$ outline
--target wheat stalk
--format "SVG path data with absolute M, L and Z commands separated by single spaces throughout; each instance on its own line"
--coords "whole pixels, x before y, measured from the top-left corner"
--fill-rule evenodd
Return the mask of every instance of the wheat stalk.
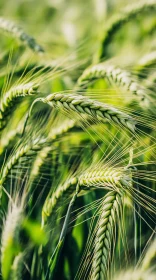
M 106 170 L 104 169 L 95 169 L 92 171 L 83 173 L 79 176 L 72 177 L 72 178 L 68 180 L 63 184 L 59 185 L 57 189 L 51 195 L 51 191 L 46 200 L 43 207 L 42 214 L 42 224 L 45 224 L 49 216 L 52 216 L 53 213 L 55 213 L 61 204 L 65 201 L 72 195 L 75 190 L 77 183 L 79 186 L 79 191 L 83 190 L 82 189 L 86 190 L 99 187 L 102 188 L 110 190 L 114 190 L 114 189 L 118 191 L 123 189 L 124 190 L 130 186 L 131 182 L 131 175 L 128 170 L 121 171 L 121 169 L 116 168 L 106 168 Z
M 117 190 L 124 187 L 127 188 L 131 185 L 131 181 L 130 170 L 121 170 L 120 168 L 104 167 L 99 169 L 92 169 L 92 171 L 87 171 L 87 172 L 82 174 L 79 178 L 79 185 L 81 186 L 85 186 L 89 187 L 93 186 L 100 187 L 107 187 L 108 189 L 111 188 L 111 189 L 114 188 L 114 190 Z
M 101 208 L 100 215 L 97 224 L 98 227 L 95 239 L 95 245 L 92 262 L 92 266 L 90 275 L 90 279 L 95 280 L 107 279 L 107 273 L 108 266 L 110 259 L 111 256 L 112 242 L 114 230 L 116 223 L 116 218 L 119 218 L 120 208 L 123 202 L 122 201 L 122 195 L 114 191 L 112 191 L 105 195 Z
M 147 250 L 143 260 L 142 262 L 141 269 L 144 271 L 148 270 L 152 264 L 153 261 L 153 265 L 156 258 L 156 237 L 151 243 Z
M 70 131 L 71 129 L 77 125 L 75 121 L 73 120 L 63 121 L 62 125 L 59 126 L 51 129 L 48 135 L 47 139 L 47 143 L 52 144 L 49 146 L 45 147 L 39 151 L 31 169 L 30 178 L 30 180 L 35 180 L 35 179 L 40 173 L 40 171 L 42 167 L 44 164 L 45 160 L 52 151 L 53 149 L 52 142 L 57 140 L 60 136 L 64 135 L 65 133 Z
M 63 124 L 56 128 L 51 130 L 46 138 L 42 137 L 43 138 L 37 138 L 30 141 L 24 145 L 20 146 L 17 150 L 6 163 L 3 168 L 0 175 L 0 190 L 1 194 L 0 197 L 2 194 L 2 189 L 3 185 L 7 178 L 10 172 L 13 168 L 19 161 L 22 158 L 29 153 L 36 151 L 40 151 L 38 156 L 35 161 L 31 171 L 30 177 L 30 181 L 32 179 L 34 180 L 37 176 L 43 164 L 45 159 L 52 150 L 53 149 L 52 142 L 58 138 L 61 135 L 67 132 L 71 129 L 73 128 L 76 123 L 75 121 L 70 120 L 68 121 L 64 121 Z
M 106 49 L 107 45 L 111 42 L 112 38 L 119 29 L 122 28 L 123 25 L 129 21 L 134 19 L 135 18 L 140 14 L 143 16 L 143 14 L 149 13 L 151 11 L 155 11 L 156 7 L 156 1 L 154 0 L 150 0 L 146 1 L 141 1 L 138 3 L 134 3 L 134 4 L 127 7 L 127 9 L 124 9 L 122 13 L 116 15 L 110 20 L 108 25 L 106 29 L 102 40 L 102 44 L 100 54 L 100 59 L 104 58 L 105 56 Z
M 57 191 L 53 192 L 52 196 L 48 195 L 48 196 L 44 204 L 42 211 L 42 226 L 45 224 L 49 216 L 51 216 L 53 212 L 55 212 L 61 204 L 62 202 L 62 197 L 63 199 L 64 200 L 72 195 L 76 188 L 76 186 L 78 183 L 78 179 L 75 177 L 72 178 L 64 183 L 64 184 L 59 186 L 56 190 Z M 51 192 L 50 193 L 51 195 Z
M 9 254 L 14 254 L 12 250 L 12 247 L 17 245 L 19 241 L 19 232 L 21 228 L 22 214 L 22 207 L 15 204 L 12 204 L 9 210 L 3 226 L 1 241 L 1 269 L 2 275 L 4 280 L 8 279 L 10 270 L 9 268 L 9 264 L 11 268 L 11 266 L 13 255 L 10 255 L 9 259 L 10 261 L 10 263 L 6 263 L 8 259 Z
M 119 86 L 125 88 L 125 89 L 133 94 L 137 95 L 141 101 L 142 101 L 146 100 L 148 103 L 148 98 L 146 93 L 147 89 L 142 86 L 137 80 L 138 79 L 134 79 L 128 71 L 123 70 L 118 67 L 117 66 L 106 63 L 101 63 L 96 65 L 95 65 L 85 70 L 78 80 L 78 86 L 81 88 L 86 88 L 90 81 L 99 79 L 104 78 L 106 78 L 115 83 Z
M 0 154 L 1 155 L 6 149 L 7 151 L 7 148 L 11 147 L 13 144 L 21 135 L 23 127 L 23 121 L 18 124 L 18 125 L 15 129 L 9 130 L 6 134 L 5 129 L 1 139 Z
M 153 273 L 149 271 L 143 272 L 143 271 L 139 269 L 134 269 L 136 270 L 129 269 L 129 270 L 121 272 L 120 274 L 115 274 L 115 277 L 114 275 L 113 280 L 124 280 L 122 279 L 127 280 L 155 280 L 155 273 Z
M 17 99 L 17 98 L 22 97 L 28 96 L 32 95 L 36 93 L 38 88 L 38 85 L 32 82 L 29 82 L 29 83 L 17 85 L 17 86 L 11 88 L 8 92 L 4 93 L 1 99 L 0 106 L 0 130 L 1 130 L 5 127 L 9 113 L 10 113 L 13 106 L 16 105 Z
M 26 33 L 24 32 L 22 28 L 18 26 L 13 22 L 4 18 L 0 17 L 0 30 L 7 33 L 16 38 L 17 38 L 22 42 L 26 44 L 29 48 L 38 53 L 40 53 L 44 52 L 43 48 L 38 44 L 34 38 L 30 36 Z
M 11 280 L 19 280 L 23 279 L 22 274 L 24 260 L 25 254 L 23 252 L 19 252 L 17 256 L 15 256 L 11 269 L 11 274 L 10 272 L 11 276 Z
M 1 171 L 0 178 L 0 198 L 1 200 L 3 185 L 7 178 L 10 172 L 14 166 L 18 163 L 21 158 L 25 156 L 29 152 L 34 150 L 35 151 L 41 148 L 41 146 L 45 144 L 46 140 L 45 139 L 41 139 L 40 142 L 38 138 L 34 140 L 33 141 L 28 143 L 23 146 L 19 147 L 17 150 L 6 163 Z
M 156 73 L 154 72 L 152 73 L 148 76 L 148 78 L 145 83 L 147 88 L 153 90 L 155 90 L 156 77 Z
M 156 65 L 156 51 L 153 51 L 143 56 L 140 60 L 136 68 L 136 70 L 141 71 L 148 67 L 152 67 L 152 66 Z
M 49 95 L 45 98 L 37 98 L 33 103 L 30 109 L 28 118 L 29 117 L 31 113 L 33 107 L 36 102 L 40 101 L 49 105 L 53 108 L 57 108 L 67 112 L 68 113 L 73 112 L 77 113 L 84 119 L 90 117 L 91 117 L 95 120 L 103 122 L 108 121 L 115 124 L 122 126 L 132 132 L 135 132 L 135 125 L 136 123 L 134 119 L 128 115 L 120 111 L 115 108 L 101 102 L 95 101 L 90 99 L 83 96 L 71 94 L 67 95 L 62 93 L 55 93 Z
M 2 38 L 0 45 L 3 52 L 0 56 L 0 85 L 2 92 L 0 99 L 0 213 L 6 213 L 0 229 L 1 242 L 0 255 L 0 279 L 6 280 L 35 279 L 80 279 L 103 280 L 109 279 L 138 280 L 154 279 L 155 240 L 147 251 L 142 251 L 151 232 L 153 238 L 155 231 L 154 227 L 155 203 L 154 190 L 155 168 L 154 137 L 155 113 L 154 108 L 156 76 L 154 72 L 156 54 L 153 35 L 155 23 L 156 0 L 143 0 L 133 4 L 107 21 L 107 17 L 119 7 L 121 3 L 114 5 L 115 1 L 92 1 L 84 21 L 74 29 L 73 18 L 67 19 L 67 15 L 71 12 L 78 14 L 83 11 L 83 1 L 78 1 L 65 9 L 65 0 L 53 5 L 49 0 L 41 6 L 45 12 L 40 20 L 40 9 L 35 4 L 27 5 L 25 1 L 17 7 L 15 3 L 8 5 L 2 0 L 0 7 L 7 13 L 7 8 L 14 17 L 31 18 L 32 9 L 36 7 L 36 14 L 32 15 L 33 22 L 39 23 L 35 27 L 44 31 L 42 35 L 49 49 L 47 54 L 34 56 L 34 52 L 40 54 L 45 51 L 35 40 L 13 22 L 0 17 L 0 32 L 8 35 L 9 40 Z M 113 65 L 114 59 L 88 67 L 92 59 L 89 54 L 96 53 L 98 42 L 102 50 L 98 55 L 102 60 L 111 54 L 115 57 L 120 52 L 121 65 Z M 59 23 L 57 36 L 48 36 L 48 15 L 52 15 L 50 23 Z M 106 88 L 101 99 L 110 98 L 108 104 L 94 100 L 99 94 L 98 85 Z M 106 14 L 103 41 L 97 42 L 102 19 Z M 107 79 L 111 87 L 101 81 L 96 82 L 94 86 L 95 90 L 93 94 L 86 89 L 97 79 Z M 151 52 L 139 61 L 134 61 L 146 48 Z M 27 117 L 21 132 L 20 118 L 27 109 Z M 78 272 L 75 276 L 79 259 L 83 253 L 84 244 L 86 248 Z M 131 46 L 139 31 L 140 45 Z M 83 32 L 88 38 L 77 44 L 77 40 Z M 34 104 L 39 101 L 43 102 L 34 111 L 29 120 Z M 60 15 L 65 14 L 64 25 L 60 24 Z M 113 40 L 114 36 L 123 26 L 123 32 Z M 120 97 L 126 98 L 126 102 L 120 98 L 114 87 L 119 89 Z M 125 69 L 120 69 L 124 59 Z M 66 51 L 68 45 L 72 53 Z M 98 22 L 95 29 L 93 21 Z M 125 25 L 131 21 L 133 26 Z M 89 22 L 92 30 L 88 32 Z M 83 133 L 79 133 L 80 128 L 84 129 Z M 130 60 L 123 56 L 126 53 Z M 120 279 L 119 271 L 123 272 Z M 140 20 L 146 23 L 140 25 Z M 15 41 L 19 44 L 9 44 Z M 25 131 L 28 119 L 29 125 Z M 42 91 L 37 90 L 41 85 Z M 121 51 L 120 45 L 124 41 Z M 13 201 L 17 194 L 17 201 Z M 66 117 L 71 120 L 64 121 Z M 63 136 L 69 132 L 68 137 Z M 23 99 L 24 105 L 20 104 Z M 115 107 L 110 104 L 111 100 Z M 128 46 L 130 39 L 132 43 Z M 148 109 L 143 105 L 148 105 Z M 130 160 L 128 155 L 130 150 Z

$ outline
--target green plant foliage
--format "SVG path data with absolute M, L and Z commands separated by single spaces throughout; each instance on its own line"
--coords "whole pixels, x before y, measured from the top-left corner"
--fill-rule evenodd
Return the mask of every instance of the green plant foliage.
M 156 201 L 155 197 L 156 189 L 155 179 L 156 173 L 156 32 L 156 0 L 125 1 L 121 0 L 57 0 L 9 1 L 0 0 L 0 23 L 0 171 L 0 280 L 152 280 L 156 279 L 155 258 Z

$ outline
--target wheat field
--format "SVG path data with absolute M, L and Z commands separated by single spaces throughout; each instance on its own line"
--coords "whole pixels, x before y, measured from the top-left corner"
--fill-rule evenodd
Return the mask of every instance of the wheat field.
M 156 276 L 156 186 L 155 182 L 156 168 L 156 0 L 125 1 L 121 0 L 53 0 L 21 0 L 9 1 L 0 0 L 0 7 L 0 93 L 0 280 L 154 280 Z

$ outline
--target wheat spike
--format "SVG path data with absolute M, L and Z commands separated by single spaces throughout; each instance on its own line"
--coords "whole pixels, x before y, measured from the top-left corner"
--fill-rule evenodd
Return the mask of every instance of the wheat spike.
M 128 170 L 124 170 L 124 171 L 119 168 L 105 167 L 102 168 L 104 169 L 100 168 L 100 170 L 96 169 L 91 171 L 87 171 L 87 172 L 82 174 L 79 178 L 79 182 L 80 186 L 86 186 L 90 188 L 92 186 L 100 187 L 111 188 L 111 189 L 114 188 L 114 190 L 117 190 L 124 187 L 127 188 L 129 187 L 127 186 L 131 186 L 131 180 L 130 171 Z
M 116 274 L 115 274 L 114 278 L 113 276 L 113 280 L 124 280 L 122 279 L 127 280 L 155 280 L 155 273 L 153 273 L 149 271 L 143 272 L 143 271 L 139 269 L 134 269 L 136 270 L 129 269 L 129 270 L 121 272 L 122 273 Z
M 35 179 L 40 173 L 40 171 L 42 167 L 44 164 L 45 160 L 52 151 L 53 149 L 53 145 L 51 145 L 46 147 L 45 147 L 39 151 L 31 169 L 30 180 L 35 180 Z M 52 128 L 49 133 L 47 139 L 47 143 L 52 144 L 52 142 L 57 140 L 60 136 L 65 134 L 65 133 L 70 131 L 72 128 L 76 126 L 76 122 L 73 120 L 67 120 L 69 121 L 64 121 L 61 125 L 55 128 Z
M 76 186 L 78 183 L 78 179 L 75 177 L 73 177 L 62 185 L 60 185 L 52 195 L 51 198 L 49 195 L 47 198 L 44 204 L 42 211 L 42 226 L 45 224 L 49 216 L 51 216 L 52 213 L 56 211 L 61 204 L 62 202 L 62 198 L 64 199 L 68 198 L 72 195 L 75 190 Z
M 121 69 L 117 66 L 106 63 L 102 63 L 95 65 L 85 70 L 83 74 L 80 77 L 78 81 L 78 86 L 80 87 L 87 88 L 88 83 L 93 80 L 104 78 L 109 79 L 107 80 L 112 81 L 115 83 L 119 86 L 125 88 L 125 89 L 133 94 L 137 95 L 140 100 L 142 101 L 146 100 L 147 104 L 149 102 L 148 97 L 146 93 L 147 89 L 141 85 L 140 84 L 137 80 L 138 79 L 133 78 L 129 72 Z
M 1 244 L 1 269 L 2 275 L 4 280 L 8 279 L 10 270 L 9 269 L 9 262 L 7 268 L 6 270 L 6 262 L 8 259 L 8 254 L 13 253 L 12 251 L 12 247 L 17 245 L 19 241 L 19 232 L 21 227 L 22 215 L 22 207 L 15 204 L 12 204 L 8 212 L 7 216 L 4 222 L 2 233 Z M 12 257 L 10 255 L 10 267 L 12 262 Z
M 0 17 L 0 30 L 7 33 L 16 38 L 17 38 L 22 42 L 26 44 L 29 48 L 38 53 L 40 53 L 44 52 L 43 48 L 38 44 L 34 38 L 30 36 L 26 33 L 24 32 L 22 28 L 18 26 L 13 22 L 4 18 Z
M 144 258 L 142 262 L 141 269 L 144 271 L 148 270 L 152 264 L 153 261 L 153 265 L 156 258 L 156 237 L 151 243 L 147 250 Z
M 46 140 L 44 139 L 36 139 L 31 142 L 28 143 L 23 146 L 19 147 L 17 150 L 5 164 L 3 169 L 1 170 L 0 179 L 0 198 L 1 200 L 3 185 L 7 178 L 10 172 L 14 166 L 18 163 L 20 159 L 30 152 L 33 151 L 35 151 L 41 148 L 45 144 Z
M 38 85 L 33 83 L 34 82 L 29 82 L 29 83 L 17 85 L 17 86 L 11 88 L 8 92 L 4 93 L 1 99 L 0 104 L 0 130 L 2 130 L 5 126 L 7 122 L 7 119 L 12 108 L 16 103 L 18 98 L 32 95 L 36 93 L 38 88 Z
M 118 125 L 128 129 L 129 131 L 134 132 L 135 130 L 135 125 L 136 123 L 134 119 L 128 115 L 120 111 L 115 108 L 101 102 L 95 101 L 90 99 L 83 96 L 71 94 L 67 95 L 62 93 L 56 93 L 48 95 L 46 98 L 39 98 L 34 101 L 30 109 L 29 114 L 29 116 L 33 107 L 36 102 L 40 101 L 49 105 L 54 108 L 57 108 L 67 112 L 68 113 L 73 112 L 77 113 L 83 118 L 90 117 L 97 121 L 106 122 L 106 120 L 110 122 Z
M 131 20 L 135 19 L 140 13 L 143 17 L 143 15 L 150 12 L 151 11 L 155 11 L 156 7 L 156 1 L 154 0 L 150 0 L 146 1 L 140 1 L 129 6 L 120 13 L 116 15 L 110 20 L 108 25 L 105 31 L 104 36 L 102 40 L 102 44 L 100 52 L 100 59 L 102 59 L 104 58 L 106 53 L 106 49 L 109 43 L 111 42 L 112 38 L 114 35 L 123 25 Z
M 118 191 L 124 190 L 130 186 L 131 184 L 131 175 L 128 170 L 122 172 L 120 169 L 110 168 L 106 168 L 106 171 L 105 169 L 95 170 L 83 173 L 79 176 L 73 177 L 65 182 L 64 184 L 58 186 L 58 188 L 51 195 L 51 191 L 46 200 L 43 207 L 42 214 L 42 224 L 45 224 L 49 216 L 51 216 L 58 208 L 62 203 L 72 195 L 75 190 L 77 183 L 79 186 L 79 191 L 83 190 L 91 190 L 92 188 L 96 188 L 98 187 L 110 190 L 114 190 L 114 189 Z
M 123 202 L 120 194 L 114 191 L 112 191 L 107 194 L 104 198 L 101 208 L 100 215 L 99 219 L 97 223 L 98 227 L 95 239 L 95 246 L 93 255 L 92 266 L 91 270 L 90 279 L 95 280 L 107 279 L 107 273 L 108 265 L 110 260 L 112 244 L 112 240 L 114 231 L 116 218 L 119 216 L 120 208 Z
M 156 65 L 156 51 L 153 51 L 149 53 L 142 57 L 139 62 L 137 67 L 135 68 L 139 71 L 140 70 L 143 70 L 148 67 L 152 67 L 152 66 Z
M 4 131 L 4 132 L 1 139 L 0 154 L 0 155 L 10 146 L 11 148 L 11 146 L 21 135 L 23 127 L 23 122 L 20 122 L 18 126 L 14 129 L 10 130 L 7 132 Z
M 23 279 L 22 275 L 23 277 L 22 273 L 24 260 L 25 254 L 22 252 L 21 252 L 16 256 L 15 256 L 11 269 L 11 280 L 21 280 Z

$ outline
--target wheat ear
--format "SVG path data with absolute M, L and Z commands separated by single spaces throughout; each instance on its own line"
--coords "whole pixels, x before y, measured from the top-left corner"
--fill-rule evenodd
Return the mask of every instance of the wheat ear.
M 79 192 L 79 185 L 77 185 L 76 188 L 74 195 L 73 195 L 71 200 L 68 206 L 67 212 L 65 218 L 61 232 L 58 243 L 50 261 L 52 263 L 57 252 L 57 262 L 60 255 L 60 252 L 63 246 L 64 242 L 67 232 L 68 226 L 70 219 L 73 208 Z M 59 253 L 58 255 L 58 251 L 59 249 Z
M 11 147 L 12 144 L 15 143 L 15 142 L 21 135 L 23 127 L 23 122 L 20 122 L 16 128 L 8 131 L 9 132 L 4 132 L 1 139 L 0 154 L 1 156 L 2 152 L 3 154 L 6 149 L 7 151 L 7 148 Z
M 107 272 L 111 254 L 112 245 L 112 241 L 117 217 L 119 218 L 120 208 L 123 202 L 122 201 L 122 196 L 118 193 L 114 191 L 108 193 L 107 194 L 104 198 L 101 209 L 100 214 L 100 216 L 97 223 L 98 227 L 95 239 L 95 246 L 93 255 L 92 266 L 90 275 L 90 279 L 95 280 L 99 280 L 108 278 L 107 277 Z
M 20 252 L 14 259 L 11 269 L 11 274 L 10 272 L 11 276 L 11 280 L 21 280 L 23 279 L 22 274 L 24 260 L 25 254 L 22 252 Z
M 114 278 L 113 276 L 113 280 L 124 280 L 122 279 L 127 280 L 155 280 L 155 273 L 153 273 L 150 271 L 143 272 L 143 271 L 139 269 L 134 269 L 136 270 L 129 269 L 129 270 L 121 272 L 122 273 L 116 274 L 115 274 Z
M 49 95 L 45 98 L 37 98 L 33 103 L 30 109 L 28 117 L 30 116 L 33 107 L 36 102 L 40 101 L 49 105 L 53 108 L 57 108 L 61 110 L 68 112 L 66 113 L 73 112 L 77 113 L 83 118 L 90 117 L 97 121 L 105 122 L 106 120 L 110 122 L 111 123 L 119 125 L 124 127 L 132 132 L 135 132 L 135 125 L 136 123 L 134 119 L 128 115 L 120 111 L 115 108 L 101 102 L 96 101 L 85 97 L 85 96 L 76 95 L 72 94 L 67 95 L 62 93 L 55 93 Z
M 107 45 L 111 42 L 112 38 L 117 31 L 126 23 L 131 20 L 132 20 L 137 17 L 138 14 L 142 14 L 141 15 L 151 12 L 149 11 L 155 11 L 156 7 L 156 1 L 154 0 L 147 0 L 149 1 L 144 1 L 131 5 L 125 9 L 124 9 L 122 13 L 118 14 L 111 19 L 105 31 L 104 36 L 102 40 L 102 44 L 100 54 L 100 59 L 104 58 L 106 53 L 106 49 Z
M 4 280 L 9 278 L 10 269 L 9 268 L 9 264 L 11 269 L 12 259 L 13 261 L 13 255 L 11 256 L 10 254 L 12 253 L 13 254 L 12 250 L 13 246 L 17 246 L 19 241 L 19 232 L 21 227 L 22 215 L 22 207 L 15 204 L 13 204 L 10 208 L 9 210 L 3 226 L 1 242 L 1 269 L 2 275 Z M 8 263 L 8 255 L 9 257 L 9 262 L 11 263 Z M 7 268 L 6 266 L 7 264 Z
M 84 187 L 85 186 L 90 188 L 91 187 L 96 186 L 96 188 L 99 187 L 104 187 L 112 190 L 112 187 L 114 190 L 118 190 L 124 187 L 126 188 L 129 186 L 131 186 L 131 181 L 132 181 L 131 177 L 130 170 L 124 169 L 126 170 L 119 169 L 121 168 L 104 167 L 102 168 L 99 169 L 101 170 L 96 169 L 92 169 L 92 171 L 87 171 L 87 172 L 82 174 L 79 178 L 79 185 Z
M 89 82 L 93 80 L 104 78 L 108 79 L 109 81 L 113 81 L 113 83 L 115 83 L 119 86 L 125 88 L 125 89 L 133 94 L 137 95 L 141 101 L 147 99 L 147 95 L 146 93 L 147 89 L 140 85 L 136 78 L 135 80 L 128 71 L 123 70 L 119 68 L 114 65 L 112 65 L 104 63 L 100 63 L 100 64 L 95 65 L 85 70 L 83 74 L 80 77 L 78 81 L 78 85 L 81 89 L 81 87 L 86 88 Z
M 152 264 L 153 261 L 153 264 L 156 259 L 156 237 L 151 243 L 149 247 L 146 252 L 145 256 L 142 262 L 141 269 L 144 271 L 148 270 Z
M 147 68 L 150 67 L 154 67 L 152 66 L 156 65 L 156 51 L 153 51 L 149 53 L 142 57 L 139 62 L 136 68 L 136 70 L 141 71 L 142 71 Z
M 59 206 L 71 196 L 75 190 L 77 183 L 79 186 L 79 191 L 83 190 L 82 189 L 86 190 L 99 187 L 102 188 L 110 190 L 124 190 L 130 186 L 131 182 L 131 175 L 128 170 L 126 170 L 122 172 L 121 169 L 116 168 L 106 168 L 106 170 L 104 169 L 100 169 L 100 171 L 96 169 L 95 169 L 91 172 L 86 172 L 80 176 L 74 177 L 67 181 L 63 184 L 59 186 L 58 187 L 52 194 L 50 193 L 47 198 L 44 204 L 42 212 L 42 224 L 46 223 L 49 216 L 50 216 L 57 210 Z
M 45 224 L 49 216 L 51 216 L 52 213 L 55 212 L 62 203 L 62 197 L 64 201 L 65 200 L 71 196 L 75 190 L 78 183 L 78 179 L 75 177 L 74 177 L 69 180 L 65 182 L 65 184 L 59 186 L 56 190 L 52 195 L 50 198 L 50 196 L 51 192 L 48 196 L 44 204 L 42 211 L 42 226 Z
M 6 163 L 3 168 L 0 175 L 0 198 L 1 200 L 2 192 L 3 185 L 7 178 L 9 174 L 12 169 L 19 161 L 19 160 L 27 154 L 27 156 L 29 152 L 30 153 L 37 150 L 42 148 L 46 141 L 45 139 L 36 139 L 18 148 L 17 150 Z
M 52 151 L 53 147 L 52 145 L 50 146 L 45 147 L 39 151 L 31 169 L 30 178 L 30 180 L 35 180 L 35 179 L 40 173 L 40 171 L 42 167 L 44 164 L 46 158 L 48 158 L 48 156 Z M 64 121 L 61 125 L 55 128 L 52 128 L 48 135 L 47 140 L 48 143 L 52 143 L 52 142 L 57 140 L 59 137 L 67 132 L 69 132 L 72 128 L 76 126 L 76 122 L 73 120 L 67 120 L 69 121 Z
M 154 72 L 152 73 L 148 76 L 148 78 L 145 83 L 146 87 L 151 90 L 155 90 L 156 77 L 156 73 Z
M 38 85 L 33 83 L 34 82 L 29 82 L 29 83 L 17 85 L 17 86 L 11 88 L 8 92 L 4 93 L 1 99 L 0 106 L 0 130 L 5 127 L 7 119 L 11 110 L 14 105 L 16 105 L 17 99 L 18 98 L 32 95 L 36 93 L 38 88 Z
M 65 122 L 59 127 L 51 131 L 50 132 L 47 138 L 39 138 L 41 139 L 36 138 L 24 145 L 19 147 L 17 150 L 6 163 L 0 175 L 0 198 L 2 194 L 2 189 L 3 185 L 7 178 L 10 172 L 13 168 L 19 161 L 20 159 L 26 155 L 30 154 L 35 151 L 41 150 L 41 152 L 40 157 L 36 159 L 36 164 L 32 170 L 31 175 L 31 176 L 34 180 L 34 176 L 36 177 L 43 163 L 45 158 L 48 154 L 53 148 L 54 147 L 49 146 L 45 147 L 43 146 L 52 144 L 52 141 L 56 140 L 60 135 L 66 132 L 72 128 L 74 128 L 73 127 L 75 123 L 74 121 L 68 121 L 70 122 Z
M 38 44 L 34 38 L 30 36 L 26 33 L 24 32 L 22 28 L 18 26 L 13 22 L 4 18 L 0 17 L 0 30 L 9 34 L 14 37 L 18 39 L 22 42 L 26 44 L 29 48 L 38 53 L 40 53 L 44 52 L 44 49 Z

